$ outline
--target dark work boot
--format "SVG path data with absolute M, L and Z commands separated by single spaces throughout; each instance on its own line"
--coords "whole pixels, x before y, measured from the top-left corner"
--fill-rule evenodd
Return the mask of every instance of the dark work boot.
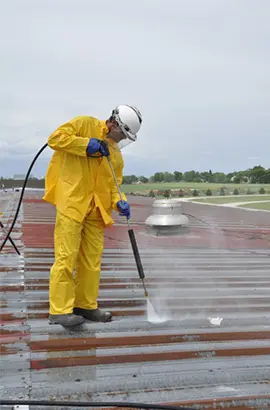
M 110 312 L 102 312 L 101 310 L 97 309 L 93 310 L 87 309 L 77 308 L 75 307 L 73 311 L 73 312 L 75 315 L 79 315 L 83 317 L 88 320 L 96 322 L 110 322 L 112 319 L 112 313 Z
M 83 323 L 84 322 L 84 318 L 80 316 L 69 313 L 71 314 L 64 314 L 54 315 L 50 314 L 49 317 L 49 323 L 52 324 L 59 324 L 65 327 L 71 327 L 79 325 Z

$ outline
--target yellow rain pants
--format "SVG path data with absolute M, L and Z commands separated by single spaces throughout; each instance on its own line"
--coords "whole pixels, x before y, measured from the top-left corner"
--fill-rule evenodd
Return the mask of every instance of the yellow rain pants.
M 97 301 L 100 279 L 100 269 L 104 240 L 104 224 L 99 210 L 92 204 L 89 208 L 88 213 L 82 223 L 76 221 L 66 216 L 59 212 L 57 212 L 55 229 L 54 233 L 55 249 L 55 262 L 51 268 L 50 277 L 50 314 L 65 314 L 72 313 L 74 307 L 79 307 L 85 309 L 94 309 L 98 308 Z M 74 269 L 76 270 L 74 279 Z
M 97 138 L 107 141 L 110 152 L 110 159 L 120 186 L 122 182 L 123 158 L 117 144 L 106 136 L 109 131 L 105 121 L 101 121 L 92 117 L 82 116 L 73 119 L 57 128 L 48 139 L 48 145 L 55 151 L 49 164 L 45 182 L 45 191 L 44 200 L 56 206 L 57 213 L 54 236 L 55 260 L 50 273 L 50 314 L 63 314 L 72 313 L 74 307 L 86 309 L 96 309 L 100 277 L 100 269 L 104 240 L 104 228 L 113 224 L 112 213 L 113 209 L 117 211 L 117 203 L 120 199 L 107 158 L 95 158 L 87 156 L 86 149 L 90 138 Z M 75 280 L 73 277 L 75 269 L 76 273 Z M 127 199 L 123 194 L 123 199 Z

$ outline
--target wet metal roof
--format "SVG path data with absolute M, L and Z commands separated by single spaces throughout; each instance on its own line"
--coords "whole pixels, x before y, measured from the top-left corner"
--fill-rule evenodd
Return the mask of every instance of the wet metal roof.
M 99 306 L 113 311 L 114 321 L 108 324 L 84 323 L 79 330 L 67 330 L 60 326 L 48 324 L 48 289 L 49 269 L 53 262 L 53 234 L 55 209 L 42 201 L 40 192 L 31 191 L 26 193 L 22 210 L 12 236 L 22 253 L 19 257 L 8 243 L 0 257 L 1 297 L 1 380 L 0 389 L 2 398 L 60 400 L 141 402 L 186 405 L 199 404 L 206 408 L 267 408 L 270 404 L 270 264 L 269 255 L 270 227 L 269 214 L 186 203 L 183 210 L 212 225 L 210 227 L 190 216 L 191 228 L 176 237 L 147 235 L 143 222 L 151 213 L 152 199 L 131 197 L 133 225 L 145 272 L 147 288 L 156 308 L 168 314 L 169 320 L 158 325 L 147 322 L 146 303 L 123 220 L 116 215 L 116 225 L 105 232 L 106 238 L 102 267 Z M 7 227 L 14 212 L 18 194 L 14 193 L 9 198 L 2 221 Z

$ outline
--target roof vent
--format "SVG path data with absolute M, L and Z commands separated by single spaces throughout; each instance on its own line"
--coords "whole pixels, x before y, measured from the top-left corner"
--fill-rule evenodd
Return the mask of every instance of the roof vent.
M 189 223 L 188 219 L 183 213 L 183 208 L 180 200 L 172 199 L 163 199 L 161 200 L 155 200 L 152 205 L 153 209 L 153 214 L 146 219 L 145 223 L 147 227 L 147 231 L 150 233 L 167 235 L 178 234 L 184 232 L 186 233 L 186 229 Z

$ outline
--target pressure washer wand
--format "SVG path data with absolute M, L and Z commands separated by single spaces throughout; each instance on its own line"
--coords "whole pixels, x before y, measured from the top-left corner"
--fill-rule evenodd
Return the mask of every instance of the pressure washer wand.
M 146 288 L 144 278 L 145 280 L 145 276 L 138 249 L 136 241 L 134 232 L 131 226 L 129 219 L 127 217 L 128 231 L 128 232 L 133 251 L 136 263 L 139 276 L 142 281 L 143 286 L 146 298 L 147 296 L 148 298 L 148 292 Z M 121 200 L 123 200 L 123 197 L 116 177 L 110 158 L 110 156 L 107 156 L 108 160 L 113 177 Z

